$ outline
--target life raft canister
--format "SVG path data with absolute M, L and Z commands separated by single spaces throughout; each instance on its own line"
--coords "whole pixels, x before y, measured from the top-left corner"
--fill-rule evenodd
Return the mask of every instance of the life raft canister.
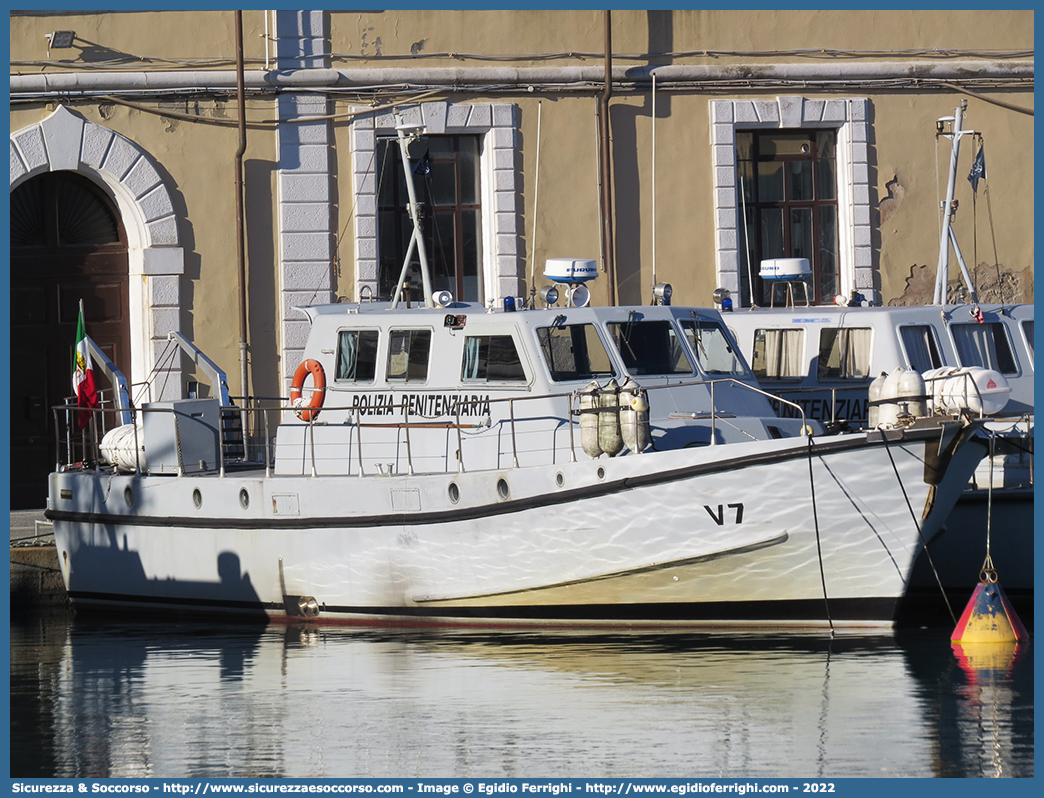
M 312 421 L 317 417 L 325 397 L 325 373 L 320 363 L 312 359 L 306 359 L 298 366 L 293 379 L 290 392 L 290 402 L 294 406 L 297 417 L 304 421 Z M 302 399 L 302 391 L 305 379 L 309 372 L 312 376 L 313 386 L 309 403 L 305 405 Z

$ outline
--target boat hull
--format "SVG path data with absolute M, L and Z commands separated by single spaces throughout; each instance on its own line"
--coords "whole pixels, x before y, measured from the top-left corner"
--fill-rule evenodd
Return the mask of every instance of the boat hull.
M 902 433 L 840 436 L 813 441 L 783 439 L 497 471 L 401 476 L 267 477 L 260 473 L 145 476 L 67 472 L 52 475 L 49 505 L 64 578 L 74 605 L 125 610 L 200 612 L 357 623 L 546 624 L 631 626 L 731 624 L 814 625 L 890 624 L 923 543 L 937 532 L 986 449 L 971 428 L 946 436 L 936 427 Z M 945 449 L 945 477 L 938 475 L 940 446 Z

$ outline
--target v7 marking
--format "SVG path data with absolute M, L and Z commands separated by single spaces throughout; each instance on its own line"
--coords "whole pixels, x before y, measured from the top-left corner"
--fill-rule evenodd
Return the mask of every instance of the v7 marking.
M 709 505 L 704 505 L 704 508 L 715 522 L 719 526 L 724 525 L 725 521 L 724 512 L 725 506 L 718 504 L 716 513 Z M 726 506 L 736 511 L 734 524 L 741 524 L 743 516 L 743 503 L 733 503 Z

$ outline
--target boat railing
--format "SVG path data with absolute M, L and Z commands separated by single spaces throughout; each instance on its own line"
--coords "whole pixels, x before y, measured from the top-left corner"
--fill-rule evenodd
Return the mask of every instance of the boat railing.
M 404 403 L 399 421 L 364 421 L 359 407 L 324 405 L 323 414 L 345 413 L 345 420 L 337 424 L 354 427 L 359 476 L 368 474 L 363 465 L 364 438 L 369 430 L 403 429 L 407 474 L 415 474 L 414 439 L 417 433 L 435 428 L 452 431 L 456 438 L 455 467 L 458 473 L 466 471 L 466 433 L 477 432 L 499 425 L 505 425 L 512 468 L 520 466 L 519 426 L 536 422 L 566 427 L 568 434 L 568 454 L 570 462 L 577 461 L 576 428 L 581 415 L 579 390 L 558 393 L 488 398 L 489 406 L 506 405 L 506 413 L 493 413 L 474 424 L 461 419 L 461 403 L 457 404 L 450 420 L 436 419 L 412 412 L 410 406 Z M 196 471 L 196 463 L 186 463 L 182 454 L 182 415 L 174 406 L 131 408 L 132 424 L 120 425 L 120 411 L 109 401 L 94 409 L 80 408 L 70 401 L 54 408 L 58 470 L 71 466 L 99 469 L 110 467 L 100 448 L 105 432 L 124 425 L 133 456 L 133 471 L 140 474 L 154 471 L 146 446 L 144 461 L 141 456 L 144 414 L 153 413 L 173 414 L 173 435 L 177 450 L 175 473 L 179 476 Z M 241 448 L 230 458 L 228 442 L 221 436 L 216 447 L 217 461 L 208 470 L 224 475 L 228 469 L 264 467 L 268 476 L 274 464 L 273 415 L 282 419 L 297 412 L 284 397 L 233 397 L 234 406 L 221 408 L 223 429 L 225 414 L 233 413 L 241 417 Z M 804 411 L 798 404 L 775 397 L 769 392 L 733 377 L 670 382 L 666 384 L 642 386 L 641 390 L 651 394 L 659 391 L 702 387 L 708 390 L 710 409 L 671 413 L 666 417 L 706 422 L 710 425 L 709 446 L 718 444 L 718 425 L 726 424 L 755 440 L 754 434 L 729 420 L 737 417 L 734 406 L 727 410 L 718 407 L 724 389 L 733 387 L 788 404 L 800 415 L 803 434 L 809 433 Z M 305 422 L 307 454 L 310 474 L 319 474 L 315 428 L 329 425 L 314 414 Z M 545 403 L 549 400 L 565 400 L 564 415 L 527 415 L 519 406 L 538 401 Z M 90 414 L 90 423 L 77 434 L 77 417 L 81 412 Z M 131 463 L 121 460 L 126 471 Z
M 145 414 L 172 414 L 173 436 L 177 446 L 176 474 L 182 475 L 190 468 L 182 458 L 181 443 L 182 433 L 179 410 L 174 406 L 121 408 L 103 391 L 99 391 L 99 407 L 89 408 L 77 406 L 75 397 L 67 397 L 64 404 L 53 406 L 56 465 L 56 471 L 74 467 L 98 470 L 112 465 L 102 453 L 102 444 L 108 432 L 125 426 L 136 473 L 148 473 L 148 452 L 142 462 L 143 424 Z M 243 405 L 220 406 L 215 435 L 215 468 L 223 475 L 227 467 L 263 467 L 270 473 L 272 461 L 273 419 L 286 410 L 287 400 L 282 397 L 232 397 L 232 401 L 241 400 Z M 78 420 L 82 414 L 88 420 L 82 428 Z M 122 423 L 129 416 L 131 422 Z
M 97 460 L 97 446 L 110 427 L 118 425 L 125 411 L 120 409 L 108 389 L 97 389 L 98 407 L 89 409 L 76 406 L 77 396 L 64 397 L 63 404 L 52 407 L 54 419 L 55 450 L 58 468 L 75 462 L 93 462 Z M 81 412 L 87 414 L 87 426 L 79 431 L 77 420 Z
M 983 410 L 986 404 L 985 397 L 973 376 L 968 373 L 952 373 L 924 378 L 925 384 L 925 395 L 908 397 L 904 400 L 912 402 L 917 400 L 926 401 L 937 393 L 934 386 L 950 381 L 954 381 L 955 388 L 950 395 L 963 395 L 965 401 L 973 407 L 977 405 L 981 409 L 977 412 L 969 411 L 981 419 L 987 415 Z M 861 397 L 868 394 L 870 382 L 862 382 L 858 384 L 846 385 L 836 384 L 822 384 L 815 386 L 800 385 L 775 387 L 770 394 L 773 400 L 783 401 L 783 395 L 820 395 L 826 392 L 830 393 L 830 424 L 838 423 L 838 395 L 845 392 L 856 393 Z M 887 400 L 900 402 L 904 401 L 903 396 Z M 856 420 L 865 422 L 867 418 L 846 419 L 846 421 Z M 793 402 L 785 402 L 793 406 Z
M 642 390 L 649 392 L 690 387 L 705 387 L 709 389 L 711 410 L 706 412 L 672 413 L 669 417 L 709 421 L 711 433 L 708 446 L 717 444 L 717 424 L 722 423 L 730 425 L 753 439 L 757 438 L 729 421 L 736 414 L 718 411 L 717 406 L 717 393 L 723 385 L 735 386 L 772 400 L 778 400 L 794 408 L 801 418 L 801 429 L 808 435 L 809 429 L 804 410 L 798 404 L 781 399 L 758 387 L 734 378 L 718 378 L 711 380 L 681 381 L 663 385 L 642 386 Z M 574 391 L 533 396 L 489 398 L 489 405 L 507 404 L 507 421 L 511 445 L 512 467 L 519 468 L 518 419 L 515 409 L 518 403 L 540 400 L 565 399 L 568 403 L 569 462 L 576 462 L 576 420 L 582 414 L 579 405 L 580 389 Z M 396 428 L 404 430 L 408 474 L 415 474 L 412 452 L 411 429 L 430 428 L 433 422 L 422 416 L 420 421 L 411 421 L 410 408 L 404 405 L 402 422 L 363 422 L 359 408 L 355 408 L 351 423 L 359 432 L 356 438 L 361 475 L 365 475 L 362 468 L 362 435 L 365 428 Z M 470 425 L 461 423 L 459 404 L 456 409 L 454 422 L 435 425 L 455 428 L 457 438 L 457 472 L 465 471 L 462 430 L 469 428 L 488 426 L 493 424 Z M 310 430 L 308 435 L 311 473 L 316 475 L 317 469 L 314 454 L 314 433 Z M 308 422 L 309 427 L 314 426 L 314 418 Z M 344 410 L 348 408 L 330 408 Z M 536 420 L 531 417 L 524 420 Z

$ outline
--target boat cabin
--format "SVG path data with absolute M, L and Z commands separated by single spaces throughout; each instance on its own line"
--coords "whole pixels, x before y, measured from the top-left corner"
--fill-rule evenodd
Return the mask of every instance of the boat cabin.
M 1011 390 L 1003 412 L 1006 417 L 1033 414 L 1034 351 L 1033 346 L 1033 305 L 941 305 L 912 307 L 810 307 L 756 308 L 723 314 L 760 385 L 776 395 L 800 405 L 809 418 L 825 422 L 866 422 L 869 414 L 868 389 L 875 378 L 901 367 L 923 373 L 946 367 L 982 367 L 1002 374 Z M 777 407 L 781 415 L 794 415 L 796 409 L 786 404 Z
M 743 440 L 788 437 L 799 433 L 803 425 L 778 418 L 716 310 L 661 306 L 634 308 L 556 307 L 510 311 L 457 303 L 435 308 L 393 309 L 379 302 L 302 308 L 312 326 L 291 396 L 299 407 L 283 411 L 275 447 L 276 474 L 381 474 L 468 470 L 563 462 L 592 454 L 581 445 L 579 428 L 586 420 L 604 422 L 614 415 L 603 407 L 615 401 L 628 412 L 636 396 L 649 405 L 650 449 L 670 449 Z M 609 455 L 638 453 L 608 445 L 601 450 Z M 321 392 L 313 390 L 317 379 L 326 385 Z M 584 394 L 592 408 L 580 409 Z M 615 398 L 623 385 L 625 402 Z

